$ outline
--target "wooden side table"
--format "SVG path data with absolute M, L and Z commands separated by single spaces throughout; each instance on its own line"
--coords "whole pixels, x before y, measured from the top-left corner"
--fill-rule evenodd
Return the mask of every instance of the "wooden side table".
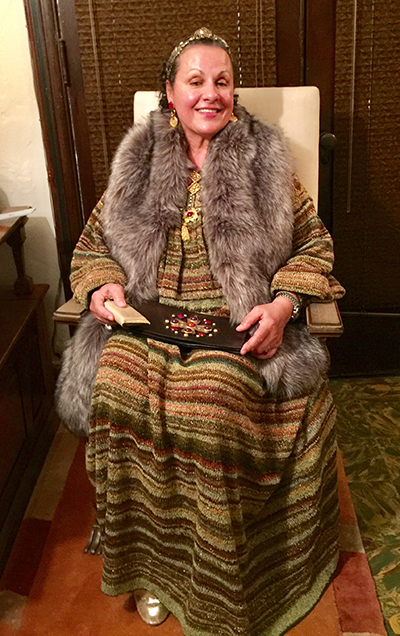
M 29 295 L 17 296 L 12 286 L 0 286 L 0 456 L 0 574 L 6 562 L 25 510 L 58 425 L 58 420 L 54 413 L 53 404 L 54 378 L 49 341 L 46 333 L 43 300 L 49 287 L 48 285 L 34 285 Z

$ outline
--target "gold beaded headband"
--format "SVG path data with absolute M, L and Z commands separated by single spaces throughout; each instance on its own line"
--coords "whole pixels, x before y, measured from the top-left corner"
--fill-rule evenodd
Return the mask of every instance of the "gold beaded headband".
M 215 35 L 206 27 L 202 27 L 194 32 L 189 38 L 185 40 L 180 42 L 173 50 L 170 56 L 166 65 L 166 71 L 167 79 L 169 78 L 174 62 L 184 49 L 187 46 L 193 42 L 206 38 L 210 39 L 224 46 L 229 54 L 230 56 L 230 50 L 228 45 L 226 41 L 220 37 Z

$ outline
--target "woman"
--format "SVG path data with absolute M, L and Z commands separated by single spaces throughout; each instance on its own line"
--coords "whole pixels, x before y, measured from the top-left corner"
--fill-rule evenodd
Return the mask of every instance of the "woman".
M 117 151 L 105 197 L 95 209 L 74 251 L 71 279 L 75 297 L 89 308 L 65 356 L 58 392 L 59 410 L 65 422 L 82 432 L 90 411 L 90 428 L 87 446 L 87 471 L 96 491 L 97 513 L 101 529 L 104 561 L 102 590 L 111 596 L 135 590 L 141 615 L 149 622 L 160 622 L 170 610 L 176 615 L 187 636 L 277 636 L 284 633 L 315 605 L 335 571 L 337 560 L 337 503 L 335 457 L 334 408 L 325 375 L 328 362 L 325 347 L 295 320 L 300 305 L 314 298 L 327 302 L 344 294 L 330 274 L 333 258 L 331 239 L 314 210 L 311 200 L 293 175 L 284 143 L 276 130 L 255 120 L 246 110 L 234 104 L 234 78 L 229 49 L 225 41 L 202 28 L 174 49 L 167 64 L 160 111 L 152 112 L 146 124 L 132 128 Z M 103 302 L 110 297 L 121 307 L 154 298 L 165 304 L 214 315 L 228 315 L 239 331 L 257 328 L 238 354 L 197 348 L 182 351 L 175 345 L 150 339 L 119 328 Z M 138 590 L 147 590 L 151 595 L 139 598 Z

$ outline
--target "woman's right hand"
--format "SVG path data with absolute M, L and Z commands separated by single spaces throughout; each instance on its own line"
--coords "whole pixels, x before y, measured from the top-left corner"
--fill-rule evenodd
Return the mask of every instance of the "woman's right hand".
M 120 284 L 111 283 L 104 285 L 92 293 L 91 300 L 89 308 L 97 320 L 103 324 L 107 324 L 114 323 L 114 316 L 110 311 L 105 308 L 104 304 L 105 300 L 112 300 L 120 307 L 125 307 L 126 305 L 124 289 Z

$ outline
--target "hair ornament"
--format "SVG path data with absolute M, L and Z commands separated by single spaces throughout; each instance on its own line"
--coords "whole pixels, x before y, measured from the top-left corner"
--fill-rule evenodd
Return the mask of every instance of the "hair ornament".
M 194 32 L 191 36 L 185 40 L 180 42 L 173 50 L 170 56 L 166 65 L 166 73 L 167 79 L 169 78 L 174 62 L 184 49 L 190 44 L 198 40 L 199 41 L 203 39 L 209 39 L 213 40 L 217 43 L 222 44 L 227 50 L 230 56 L 230 50 L 228 45 L 226 41 L 220 37 L 215 35 L 206 27 L 202 27 Z

